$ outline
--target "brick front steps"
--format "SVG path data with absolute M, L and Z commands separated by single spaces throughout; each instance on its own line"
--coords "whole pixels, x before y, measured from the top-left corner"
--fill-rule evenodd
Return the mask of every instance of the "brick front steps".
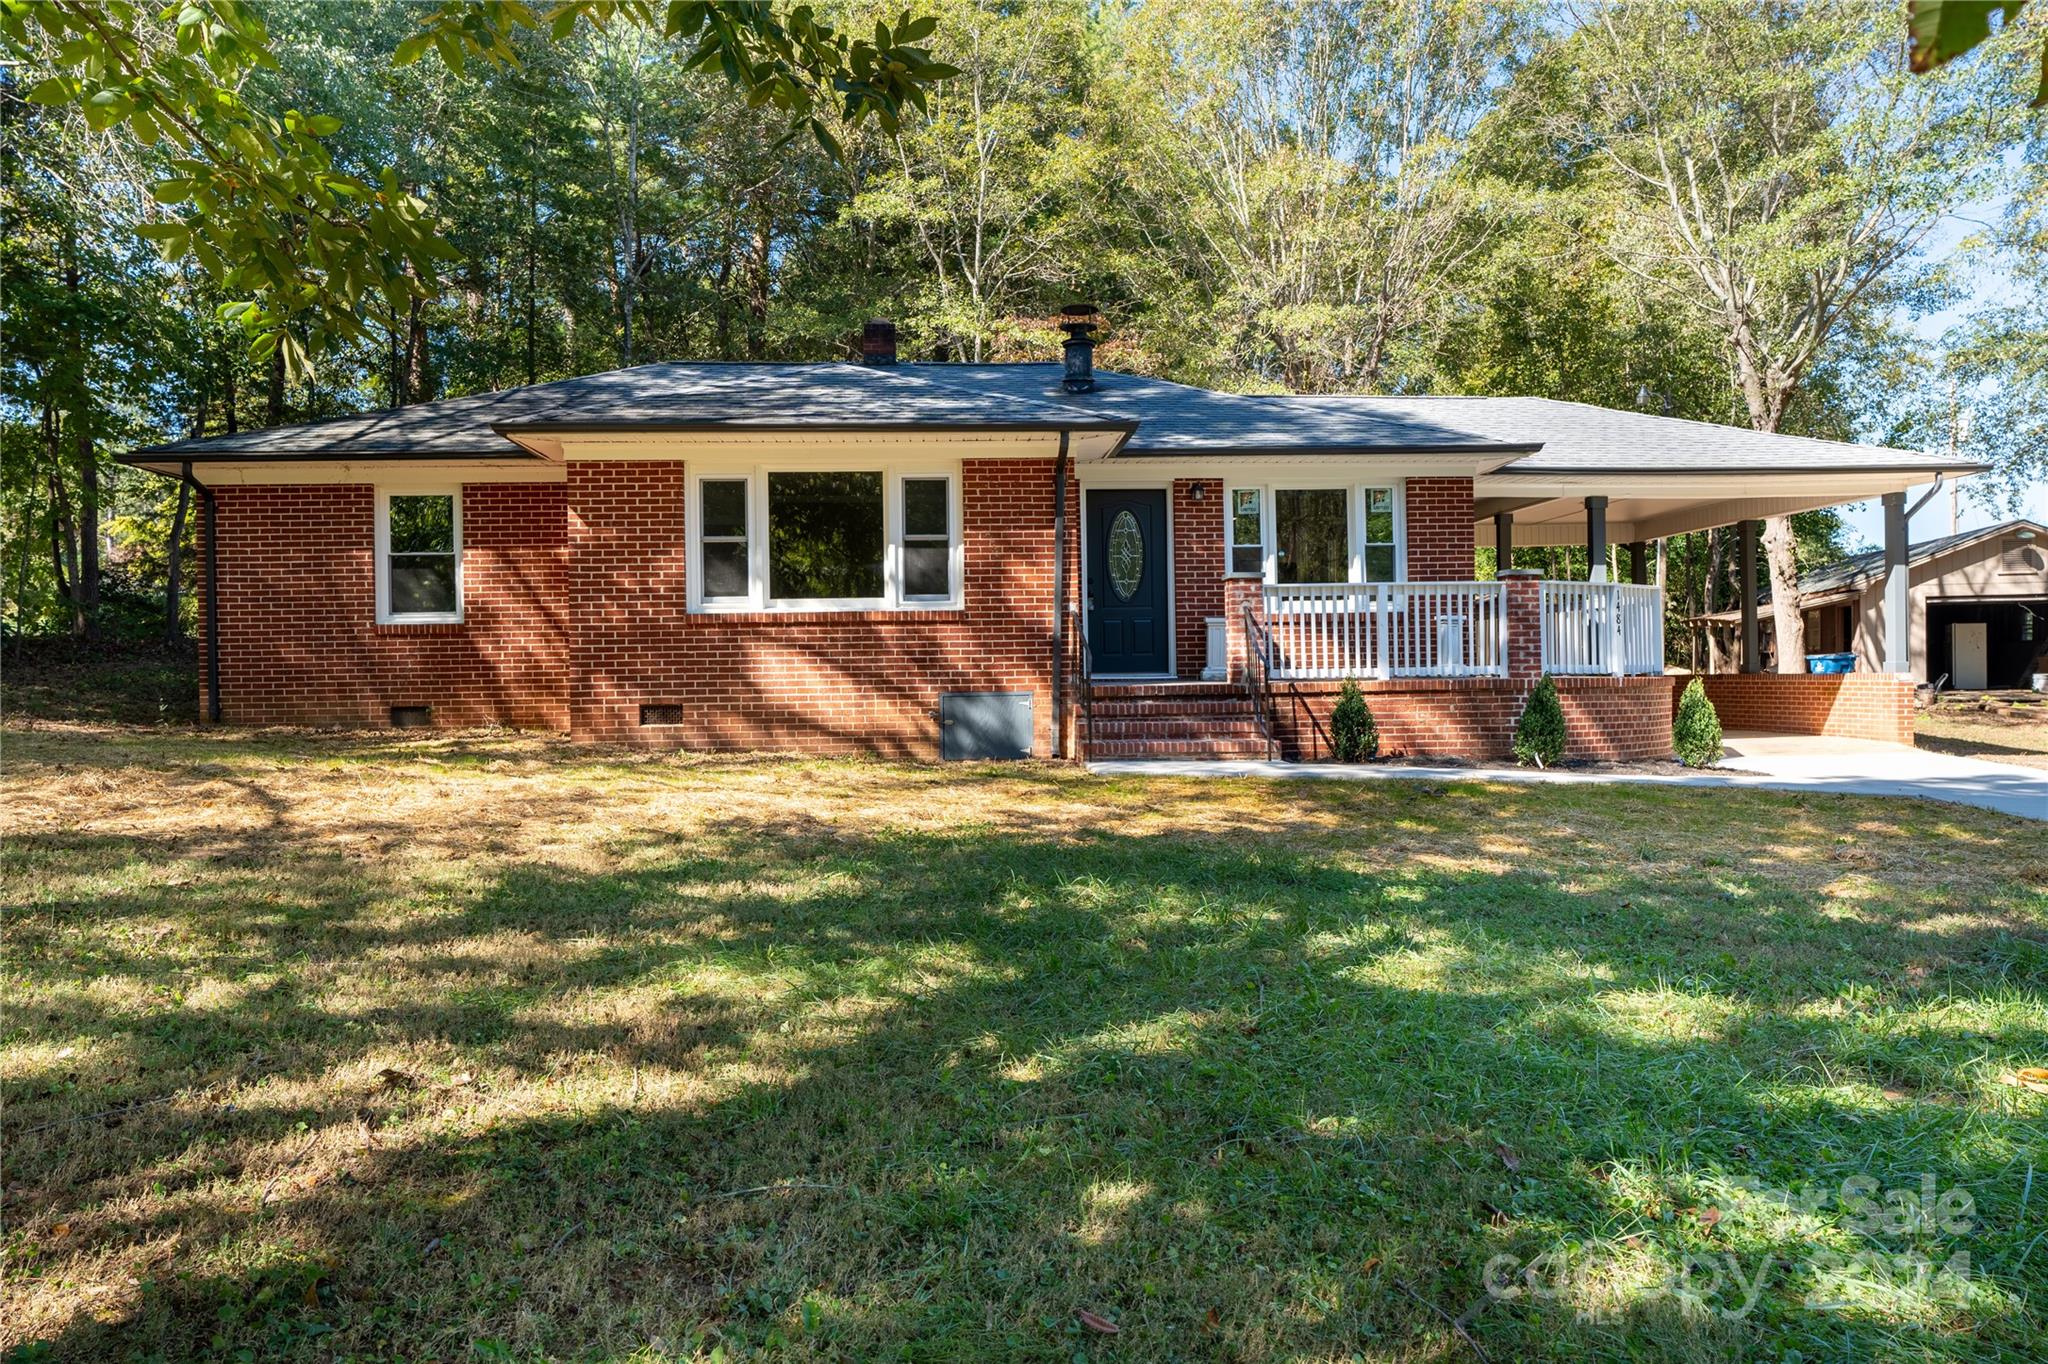
M 1170 682 L 1166 683 L 1104 683 L 1095 685 L 1087 751 L 1090 759 L 1197 758 L 1228 759 L 1266 759 L 1268 746 L 1251 699 L 1242 688 L 1228 684 Z

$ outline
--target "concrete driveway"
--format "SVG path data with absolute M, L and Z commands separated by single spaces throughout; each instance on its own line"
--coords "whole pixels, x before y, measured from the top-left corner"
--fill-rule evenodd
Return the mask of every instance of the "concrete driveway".
M 1909 796 L 1967 804 L 2029 818 L 2048 820 L 2048 770 L 1938 753 L 1908 746 L 1863 740 L 1741 732 L 1724 736 L 1727 753 L 1722 765 L 1726 770 L 1761 775 L 1771 787 L 1873 795 Z
M 1092 772 L 1117 775 L 1204 776 L 1255 776 L 1317 780 L 1366 780 L 1500 781 L 1539 784 L 1644 784 L 1710 787 L 1733 786 L 1871 796 L 1913 797 L 1969 805 L 2020 817 L 2048 821 L 2048 771 L 1936 753 L 1898 744 L 1820 737 L 1734 732 L 1723 737 L 1728 752 L 1721 767 L 1698 772 L 1635 773 L 1519 768 L 1311 764 L 1252 761 L 1164 760 L 1114 760 L 1089 763 Z

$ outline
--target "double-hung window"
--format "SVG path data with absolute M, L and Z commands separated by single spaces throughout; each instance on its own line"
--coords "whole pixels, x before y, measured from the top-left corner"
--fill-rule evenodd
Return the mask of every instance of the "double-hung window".
M 459 492 L 379 492 L 375 528 L 377 618 L 380 623 L 460 623 L 462 614 L 461 527 Z
M 1235 488 L 1228 492 L 1228 574 L 1235 576 L 1262 576 L 1265 570 L 1264 490 L 1259 488 Z
M 1401 566 L 1398 494 L 1394 486 L 1349 485 L 1310 487 L 1238 487 L 1227 490 L 1226 542 L 1227 570 L 1231 575 L 1260 576 L 1277 584 L 1329 584 L 1397 581 Z
M 704 473 L 693 482 L 690 606 L 697 610 L 806 610 L 950 607 L 959 600 L 961 563 L 956 473 L 888 470 L 752 469 L 730 473 Z

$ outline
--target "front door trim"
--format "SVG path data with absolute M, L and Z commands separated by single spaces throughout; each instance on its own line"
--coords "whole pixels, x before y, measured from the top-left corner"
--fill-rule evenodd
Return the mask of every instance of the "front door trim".
M 1172 479 L 1149 479 L 1132 477 L 1088 478 L 1080 487 L 1082 508 L 1079 525 L 1083 638 L 1087 638 L 1093 612 L 1086 608 L 1091 544 L 1090 528 L 1093 518 L 1089 510 L 1091 494 L 1098 491 L 1140 490 L 1159 490 L 1165 494 L 1165 522 L 1163 551 L 1166 561 L 1167 667 L 1165 672 L 1154 674 L 1097 674 L 1097 681 L 1120 677 L 1156 680 L 1178 678 L 1178 621 L 1176 580 L 1177 566 L 1173 550 L 1175 535 L 1174 485 Z

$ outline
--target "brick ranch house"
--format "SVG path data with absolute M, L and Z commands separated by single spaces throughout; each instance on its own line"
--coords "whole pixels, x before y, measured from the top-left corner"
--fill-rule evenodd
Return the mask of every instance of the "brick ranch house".
M 505 725 L 559 730 L 583 740 L 715 749 L 867 751 L 902 757 L 1322 754 L 1328 708 L 1344 678 L 1360 680 L 1392 754 L 1499 757 L 1537 675 L 1558 677 L 1574 753 L 1625 759 L 1668 754 L 1674 685 L 1664 672 L 1661 590 L 1645 582 L 1646 540 L 1881 495 L 1897 511 L 1906 486 L 1963 466 L 1931 455 L 1805 439 L 1541 399 L 1244 397 L 1094 368 L 1089 324 L 1072 321 L 1063 364 L 897 364 L 890 324 L 869 324 L 862 363 L 658 364 L 388 411 L 150 447 L 126 462 L 192 482 L 200 493 L 203 578 L 202 700 L 209 719 L 251 725 Z M 1852 679 L 1748 676 L 1715 680 L 1762 690 L 1744 715 L 1909 737 L 1896 677 L 1864 673 Z M 1596 581 L 1554 583 L 1522 571 L 1477 581 L 1475 547 L 1588 543 Z M 1609 539 L 1628 546 L 1629 582 L 1604 582 Z

